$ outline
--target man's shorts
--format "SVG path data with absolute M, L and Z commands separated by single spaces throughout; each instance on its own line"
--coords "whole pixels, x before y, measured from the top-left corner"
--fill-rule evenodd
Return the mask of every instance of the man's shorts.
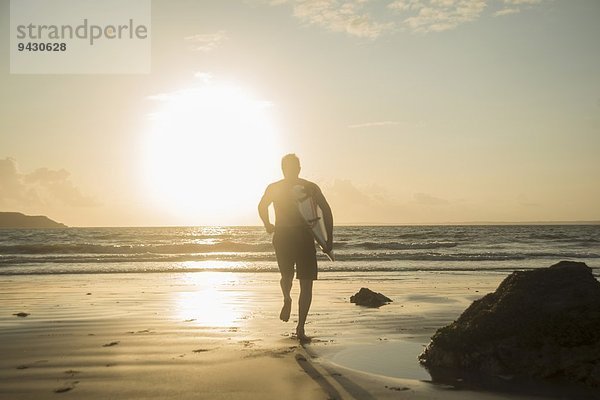
M 273 240 L 278 266 L 283 277 L 294 277 L 294 265 L 296 268 L 296 279 L 317 280 L 317 267 L 316 250 L 313 236 L 309 229 L 305 227 L 276 227 Z

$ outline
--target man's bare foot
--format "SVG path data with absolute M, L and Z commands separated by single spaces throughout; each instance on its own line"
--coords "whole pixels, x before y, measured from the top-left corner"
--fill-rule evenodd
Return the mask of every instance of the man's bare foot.
M 312 339 L 310 337 L 306 336 L 305 332 L 304 327 L 297 327 L 296 330 L 296 336 L 300 343 L 302 344 L 311 342 Z
M 284 300 L 284 304 L 281 310 L 280 315 L 280 319 L 285 322 L 289 322 L 288 321 L 290 317 L 292 301 L 291 298 L 290 299 L 286 299 Z

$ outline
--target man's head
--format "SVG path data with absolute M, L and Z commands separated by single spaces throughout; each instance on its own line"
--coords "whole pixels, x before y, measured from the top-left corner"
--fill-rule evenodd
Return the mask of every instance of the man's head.
M 284 177 L 287 178 L 297 178 L 300 172 L 301 166 L 300 168 L 300 163 L 299 159 L 295 154 L 291 153 L 286 155 L 282 158 L 281 165 Z

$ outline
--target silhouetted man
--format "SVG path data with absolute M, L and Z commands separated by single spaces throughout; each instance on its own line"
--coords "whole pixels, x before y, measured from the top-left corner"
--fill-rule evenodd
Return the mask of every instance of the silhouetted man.
M 333 219 L 330 207 L 320 189 L 317 185 L 309 181 L 299 178 L 300 164 L 298 157 L 294 154 L 288 154 L 283 157 L 281 163 L 284 179 L 271 184 L 267 188 L 258 206 L 258 211 L 267 232 L 274 233 L 273 240 L 278 266 L 281 273 L 280 283 L 284 302 L 280 315 L 280 319 L 285 322 L 289 321 L 292 301 L 290 294 L 294 275 L 294 265 L 296 270 L 296 278 L 300 281 L 299 316 L 296 331 L 297 336 L 300 341 L 305 341 L 309 339 L 305 334 L 305 322 L 311 305 L 313 281 L 317 279 L 317 264 L 315 244 L 310 228 L 298 209 L 296 194 L 299 190 L 312 197 L 323 212 L 324 221 L 327 232 L 327 250 L 332 250 L 333 224 Z M 274 226 L 269 219 L 268 207 L 273 202 L 276 219 Z

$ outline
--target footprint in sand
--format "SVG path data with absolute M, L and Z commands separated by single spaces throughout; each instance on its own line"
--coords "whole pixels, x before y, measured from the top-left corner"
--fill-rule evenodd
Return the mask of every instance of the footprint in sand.
M 16 367 L 16 369 L 21 370 L 27 369 L 30 368 L 35 365 L 36 364 L 46 363 L 49 361 L 47 360 L 38 360 L 33 363 L 34 365 L 29 365 L 23 364 Z
M 16 313 L 11 314 L 18 317 L 22 317 L 22 318 L 26 317 L 30 315 L 31 314 L 23 312 L 20 312 Z
M 293 346 L 286 349 L 277 350 L 271 351 L 266 352 L 265 354 L 272 356 L 270 357 L 281 358 L 289 354 L 295 352 L 297 346 Z
M 210 351 L 210 349 L 206 349 L 203 348 L 199 349 L 193 350 L 193 353 L 197 353 L 206 352 Z
M 62 393 L 70 391 L 74 389 L 79 382 L 80 381 L 75 381 L 67 383 L 65 385 L 53 390 L 56 393 Z
M 146 330 L 132 331 L 128 331 L 125 333 L 130 334 L 136 334 L 151 333 L 155 333 L 149 329 L 144 329 Z
M 387 385 L 384 387 L 390 390 L 399 391 L 406 391 L 411 389 L 409 387 L 405 387 L 387 386 Z
M 255 346 L 257 341 L 258 342 L 262 341 L 262 339 L 254 339 L 252 340 L 243 340 L 238 343 L 242 344 L 244 347 L 245 348 L 251 348 Z

